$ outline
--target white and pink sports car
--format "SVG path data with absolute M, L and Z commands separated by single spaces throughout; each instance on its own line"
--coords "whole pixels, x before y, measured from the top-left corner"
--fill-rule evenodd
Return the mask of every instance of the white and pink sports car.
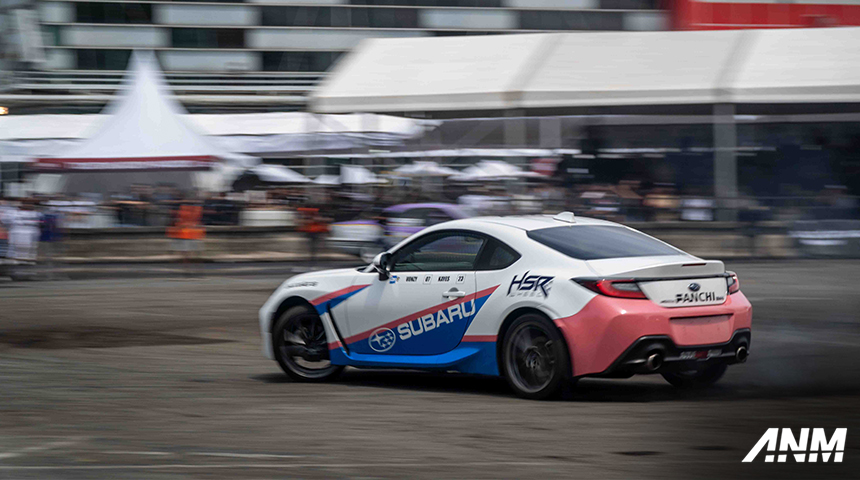
M 750 352 L 752 307 L 740 291 L 737 275 L 726 271 L 722 262 L 697 258 L 639 231 L 611 222 L 577 217 L 567 212 L 555 216 L 483 217 L 451 221 L 427 228 L 376 257 L 369 266 L 301 274 L 284 282 L 261 308 L 259 316 L 264 353 L 295 380 L 320 381 L 332 378 L 345 367 L 428 369 L 504 376 L 517 394 L 527 398 L 545 398 L 558 392 L 563 384 L 586 376 L 624 378 L 637 374 L 660 373 L 676 387 L 706 386 L 718 381 L 730 364 L 744 362 Z

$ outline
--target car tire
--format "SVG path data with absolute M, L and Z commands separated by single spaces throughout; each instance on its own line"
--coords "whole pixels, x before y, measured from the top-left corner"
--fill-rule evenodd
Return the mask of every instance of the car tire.
M 272 338 L 274 354 L 280 366 L 289 377 L 296 381 L 309 382 L 322 382 L 332 379 L 342 372 L 343 366 L 331 364 L 330 360 L 326 333 L 321 319 L 316 312 L 305 306 L 294 306 L 282 312 L 275 323 L 272 332 Z
M 518 396 L 529 399 L 546 399 L 557 395 L 564 384 L 570 381 L 570 359 L 564 339 L 554 324 L 544 316 L 536 313 L 527 313 L 514 320 L 504 335 L 501 359 L 503 375 Z
M 727 364 L 716 364 L 697 371 L 687 372 L 671 373 L 667 372 L 662 374 L 665 380 L 676 387 L 689 389 L 704 388 L 713 385 L 723 376 L 727 369 Z

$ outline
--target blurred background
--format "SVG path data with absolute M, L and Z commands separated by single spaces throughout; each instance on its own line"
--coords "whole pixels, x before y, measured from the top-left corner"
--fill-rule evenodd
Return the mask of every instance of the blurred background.
M 165 237 L 165 227 L 176 226 L 181 204 L 199 205 L 187 221 L 215 227 L 198 253 L 210 259 L 231 256 L 278 258 L 297 254 L 302 233 L 328 238 L 319 253 L 369 256 L 425 226 L 452 218 L 481 214 L 558 212 L 562 210 L 629 223 L 696 253 L 734 257 L 856 256 L 859 252 L 858 196 L 860 192 L 860 55 L 860 4 L 853 1 L 772 3 L 636 0 L 465 0 L 144 2 L 3 0 L 0 4 L 0 160 L 6 236 L 14 229 L 13 210 L 36 211 L 41 237 L 56 239 L 52 255 L 58 259 L 178 257 Z M 259 243 L 230 241 L 232 232 L 245 238 L 250 232 L 279 240 Z M 135 246 L 121 233 L 135 228 Z M 98 239 L 99 251 L 86 248 Z
M 444 478 L 812 478 L 856 476 L 860 389 L 860 278 L 860 0 L 100 0 L 0 1 L 0 477 L 19 478 Z M 501 378 L 349 369 L 332 385 L 292 384 L 260 352 L 257 310 L 287 277 L 312 270 L 357 265 L 430 224 L 477 215 L 556 213 L 563 210 L 625 223 L 735 271 L 756 312 L 750 362 L 731 368 L 721 383 L 705 392 L 680 392 L 653 375 L 621 380 L 584 379 L 561 402 L 528 402 L 514 398 Z M 844 464 L 739 463 L 767 428 L 849 428 Z

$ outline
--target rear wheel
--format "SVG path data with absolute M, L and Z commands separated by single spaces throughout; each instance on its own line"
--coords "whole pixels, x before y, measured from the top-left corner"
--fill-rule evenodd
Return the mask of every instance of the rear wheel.
M 304 306 L 296 306 L 288 309 L 280 315 L 273 329 L 273 345 L 276 358 L 282 369 L 293 379 L 299 381 L 324 381 L 333 378 L 343 370 L 343 366 L 331 364 L 325 330 L 322 321 L 317 313 Z
M 672 373 L 663 373 L 662 376 L 671 384 L 676 387 L 683 388 L 703 388 L 714 384 L 723 376 L 727 369 L 727 364 L 717 364 L 703 369 Z
M 502 347 L 502 365 L 504 375 L 510 385 L 519 396 L 530 399 L 544 399 L 558 394 L 564 382 L 568 379 L 570 370 L 568 352 L 563 339 L 554 324 L 539 314 L 524 314 L 515 320 L 505 335 Z

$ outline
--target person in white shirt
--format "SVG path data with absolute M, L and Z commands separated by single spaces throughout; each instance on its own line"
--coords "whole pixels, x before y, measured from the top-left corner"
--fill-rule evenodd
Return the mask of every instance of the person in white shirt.
M 37 258 L 37 252 L 40 229 L 40 223 L 41 215 L 35 209 L 33 204 L 29 202 L 23 202 L 21 206 L 8 215 L 9 219 L 9 246 L 8 257 L 15 260 L 29 262 L 34 262 Z

